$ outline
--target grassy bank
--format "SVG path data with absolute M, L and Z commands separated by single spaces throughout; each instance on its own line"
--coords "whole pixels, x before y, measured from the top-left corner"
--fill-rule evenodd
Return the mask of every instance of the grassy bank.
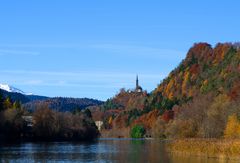
M 204 155 L 208 157 L 214 157 L 232 159 L 239 159 L 240 157 L 240 139 L 233 139 L 229 140 L 221 139 L 182 139 L 180 140 L 175 140 L 170 142 L 168 146 L 168 149 L 170 152 L 184 154 L 199 155 L 203 156 Z

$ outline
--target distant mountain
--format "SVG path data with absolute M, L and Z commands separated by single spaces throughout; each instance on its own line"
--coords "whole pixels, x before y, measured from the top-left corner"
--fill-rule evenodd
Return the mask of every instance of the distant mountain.
M 14 87 L 7 84 L 0 84 L 0 89 L 7 91 L 7 92 L 18 93 L 25 95 L 34 95 L 31 93 L 26 93 L 19 89 Z
M 49 98 L 50 97 L 42 96 L 34 95 L 31 93 L 26 93 L 17 88 L 11 86 L 6 84 L 0 84 L 0 93 L 3 97 L 8 98 L 6 97 L 10 97 L 12 101 L 19 101 L 23 104 L 31 101 L 38 100 L 44 100 Z
M 50 97 L 34 95 L 29 93 L 26 93 L 17 88 L 14 87 L 6 84 L 0 84 L 0 95 L 1 95 L 6 98 L 9 97 L 13 101 L 20 101 L 27 110 L 34 111 L 37 107 L 40 104 L 44 104 L 48 105 L 49 108 L 52 109 L 60 111 L 73 111 L 76 109 L 85 109 L 86 107 L 93 106 L 97 106 L 102 104 L 103 102 L 98 100 L 85 98 L 68 98 L 60 97 L 50 98 Z
M 49 108 L 55 110 L 62 112 L 70 111 L 71 112 L 77 109 L 82 110 L 80 109 L 85 109 L 86 107 L 93 106 L 97 106 L 103 104 L 103 102 L 98 100 L 86 98 L 70 98 L 60 97 L 56 97 L 54 98 L 50 98 L 43 100 L 37 100 L 31 101 L 25 104 L 24 105 L 25 108 L 31 111 L 34 111 L 40 104 L 47 105 L 48 105 Z
M 0 96 L 4 97 L 5 98 L 10 97 L 12 101 L 20 101 L 21 103 L 25 103 L 30 101 L 30 100 L 26 95 L 19 93 L 11 92 L 5 91 L 7 90 L 0 89 Z

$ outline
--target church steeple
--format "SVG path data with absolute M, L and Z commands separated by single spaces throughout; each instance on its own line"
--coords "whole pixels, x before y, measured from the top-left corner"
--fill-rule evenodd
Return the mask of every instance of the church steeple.
M 139 84 L 138 75 L 136 77 L 136 89 L 140 88 L 139 87 Z
M 140 85 L 139 86 L 139 82 L 138 75 L 136 77 L 136 85 L 135 92 L 142 92 L 142 89 Z

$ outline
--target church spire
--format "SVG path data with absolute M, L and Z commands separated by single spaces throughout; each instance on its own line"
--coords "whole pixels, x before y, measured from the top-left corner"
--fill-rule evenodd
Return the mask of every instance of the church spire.
M 142 92 L 142 88 L 141 87 L 139 84 L 138 74 L 136 77 L 136 85 L 135 92 L 139 92 L 138 93 Z
M 139 84 L 138 75 L 136 77 L 136 89 L 140 88 L 139 87 Z

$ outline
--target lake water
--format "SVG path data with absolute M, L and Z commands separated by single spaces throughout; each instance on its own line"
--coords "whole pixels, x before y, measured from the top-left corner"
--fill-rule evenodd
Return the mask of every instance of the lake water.
M 161 141 L 157 140 L 125 139 L 100 139 L 94 142 L 88 143 L 64 142 L 42 143 L 31 143 L 9 144 L 0 144 L 0 162 L 25 162 L 23 163 L 32 162 L 77 162 L 100 163 L 110 162 L 131 163 L 186 163 L 197 163 L 206 162 L 213 163 L 220 162 L 216 159 L 212 158 L 201 157 L 187 156 L 177 156 L 166 152 L 165 147 L 166 142 Z

